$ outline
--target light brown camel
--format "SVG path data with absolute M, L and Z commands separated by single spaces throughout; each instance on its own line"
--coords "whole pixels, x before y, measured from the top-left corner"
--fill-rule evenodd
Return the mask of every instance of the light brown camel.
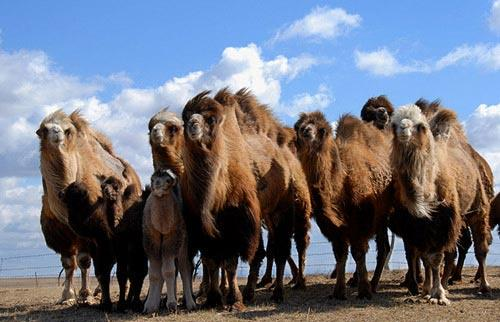
M 487 217 L 483 213 L 489 211 L 489 204 L 484 192 L 481 177 L 474 160 L 453 138 L 464 133 L 455 133 L 460 127 L 453 112 L 443 109 L 436 113 L 429 122 L 416 105 L 407 105 L 396 110 L 391 119 L 394 135 L 391 157 L 395 187 L 396 209 L 391 219 L 391 228 L 416 250 L 416 254 L 422 258 L 425 268 L 425 277 L 422 295 L 429 299 L 431 303 L 445 305 L 449 304 L 440 276 L 440 267 L 445 255 L 454 251 L 462 227 L 466 224 L 470 226 L 474 235 L 476 255 L 482 275 L 480 291 L 489 292 L 489 286 L 486 280 L 485 261 L 488 250 L 489 232 Z M 447 280 L 446 268 L 442 279 Z
M 109 142 L 102 134 L 92 129 L 80 115 L 78 111 L 73 112 L 69 116 L 59 110 L 45 117 L 36 132 L 40 140 L 40 165 L 44 193 L 42 199 L 41 223 L 42 229 L 47 245 L 61 255 L 61 260 L 65 273 L 65 279 L 64 288 L 60 303 L 72 303 L 75 299 L 72 282 L 73 274 L 77 264 L 81 268 L 82 284 L 79 294 L 79 300 L 85 302 L 90 300 L 90 293 L 88 283 L 88 269 L 91 263 L 89 242 L 76 234 L 69 226 L 67 208 L 57 195 L 70 184 L 76 181 L 82 182 L 88 190 L 90 201 L 94 204 L 101 195 L 99 176 L 114 176 L 120 179 L 125 186 L 134 185 L 137 197 L 141 192 L 139 178 L 132 169 L 128 170 L 126 165 L 115 155 Z
M 313 202 L 313 215 L 322 233 L 331 241 L 337 264 L 337 278 L 333 296 L 338 299 L 346 299 L 345 269 L 349 244 L 356 263 L 356 269 L 358 276 L 358 298 L 371 298 L 377 287 L 388 250 L 379 249 L 380 259 L 370 285 L 365 260 L 369 239 L 387 227 L 387 216 L 391 205 L 389 191 L 391 179 L 391 172 L 389 162 L 390 141 L 374 126 L 351 116 L 344 116 L 339 120 L 336 139 L 333 137 L 332 128 L 321 112 L 302 113 L 295 125 L 297 136 L 297 151 L 306 175 Z

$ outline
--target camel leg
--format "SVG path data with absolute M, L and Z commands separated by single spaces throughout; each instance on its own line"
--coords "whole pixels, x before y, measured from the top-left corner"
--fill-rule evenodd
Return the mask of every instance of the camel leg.
M 91 264 L 91 258 L 89 253 L 84 252 L 80 252 L 77 256 L 77 262 L 81 272 L 81 279 L 82 283 L 78 298 L 78 303 L 84 304 L 88 304 L 92 302 L 92 298 L 91 293 L 89 286 L 89 271 Z
M 70 305 L 75 304 L 76 298 L 72 283 L 73 283 L 72 278 L 73 280 L 74 271 L 77 265 L 76 262 L 76 258 L 74 255 L 66 256 L 61 255 L 61 263 L 63 267 L 65 272 L 65 276 L 64 287 L 61 298 L 58 302 L 58 304 Z
M 333 270 L 332 271 L 330 275 L 330 279 L 335 279 L 337 275 L 337 272 L 336 265 L 335 265 Z
M 417 274 L 417 267 L 419 264 L 417 263 L 418 259 L 415 248 L 408 244 L 403 238 L 406 259 L 408 264 L 408 271 L 405 276 L 405 280 L 399 286 L 406 286 L 410 294 L 414 295 L 418 295 L 419 289 L 418 291 Z
M 118 281 L 119 287 L 119 300 L 117 306 L 117 311 L 125 311 L 128 305 L 127 300 L 126 302 L 127 282 L 128 278 L 127 273 L 127 262 L 125 257 L 120 254 L 117 259 L 117 263 L 116 276 Z
M 224 261 L 224 268 L 226 271 L 228 282 L 228 291 L 226 300 L 230 310 L 241 311 L 245 309 L 241 292 L 240 292 L 237 279 L 237 275 L 238 257 L 234 257 Z
M 274 243 L 272 238 L 271 233 L 268 233 L 268 238 L 266 252 L 266 269 L 264 274 L 262 278 L 258 284 L 255 286 L 258 288 L 264 287 L 267 285 L 272 283 L 272 270 L 274 262 L 274 257 L 273 253 Z
M 177 313 L 177 306 L 176 281 L 176 276 L 175 257 L 171 256 L 163 255 L 162 258 L 161 274 L 163 279 L 166 283 L 167 293 L 167 310 L 170 312 Z
M 423 262 L 425 273 L 424 281 L 423 283 L 421 296 L 426 299 L 430 299 L 431 295 L 431 286 L 433 276 L 432 275 L 432 269 L 427 255 L 423 255 L 425 256 L 421 256 L 421 258 Z
M 113 254 L 109 244 L 105 243 L 100 243 L 97 248 L 97 254 L 94 260 L 95 274 L 98 280 L 101 287 L 102 293 L 100 304 L 101 309 L 109 312 L 112 308 L 112 303 L 110 293 L 110 282 L 111 272 L 114 262 Z
M 222 268 L 221 267 L 221 272 L 220 283 L 219 288 L 221 292 L 223 295 L 227 294 L 228 282 L 226 271 Z
M 426 259 L 432 271 L 432 288 L 430 292 L 430 302 L 434 304 L 445 305 L 449 305 L 450 301 L 446 297 L 446 291 L 443 287 L 441 283 L 440 270 L 441 265 L 444 256 L 443 253 L 435 253 L 427 255 Z
M 287 284 L 291 285 L 295 285 L 297 282 L 298 277 L 299 273 L 299 269 L 294 261 L 292 256 L 289 256 L 287 260 L 287 262 L 289 265 L 291 271 L 292 277 L 291 281 Z M 304 267 L 305 265 L 305 259 L 304 261 Z M 303 273 L 302 273 L 303 275 L 305 274 Z M 304 269 L 303 270 L 304 272 Z
M 180 273 L 183 286 L 183 295 L 186 308 L 189 311 L 196 309 L 196 304 L 194 301 L 192 284 L 193 266 L 192 262 L 187 255 L 187 251 L 179 255 L 178 261 L 178 268 Z
M 161 272 L 162 267 L 162 263 L 161 259 L 149 258 L 149 272 L 148 270 L 149 278 L 149 286 L 148 295 L 144 307 L 143 313 L 151 314 L 159 311 L 160 304 L 161 298 L 161 293 L 163 285 L 163 278 Z
M 458 250 L 458 257 L 457 264 L 454 269 L 451 277 L 448 284 L 453 284 L 453 282 L 462 282 L 462 270 L 466 257 L 467 252 L 472 245 L 472 239 L 470 231 L 468 227 L 464 227 L 461 232 L 461 236 L 457 244 Z
M 336 265 L 337 274 L 335 287 L 334 288 L 333 298 L 341 300 L 346 300 L 346 291 L 345 270 L 348 253 L 348 243 L 340 236 L 334 236 L 336 237 L 332 242 L 332 246 L 337 264 Z
M 302 206 L 306 203 L 300 201 L 296 203 L 295 216 L 296 220 L 294 230 L 294 238 L 298 255 L 298 271 L 295 284 L 293 288 L 296 289 L 305 289 L 306 285 L 305 274 L 306 252 L 310 242 L 309 230 L 310 228 L 309 218 L 308 215 L 305 215 L 306 211 Z
M 202 279 L 196 298 L 206 297 L 208 291 L 209 283 L 209 274 L 207 266 L 205 263 L 203 257 L 202 260 Z
M 141 244 L 137 245 L 133 245 L 137 248 L 132 252 L 133 256 L 129 256 L 128 263 L 128 275 L 130 282 L 130 287 L 129 292 L 127 296 L 127 302 L 128 304 L 134 312 L 141 312 L 143 309 L 143 304 L 140 297 L 143 284 L 145 278 L 148 272 L 148 261 Z
M 291 246 L 291 227 L 287 227 L 288 223 L 283 219 L 278 225 L 275 230 L 275 234 L 273 235 L 274 241 L 274 255 L 276 263 L 276 272 L 275 287 L 271 298 L 274 302 L 279 303 L 283 302 L 284 296 L 284 289 L 283 284 L 284 272 L 287 258 L 290 256 Z
M 245 303 L 254 303 L 255 291 L 257 284 L 258 276 L 262 261 L 265 256 L 266 252 L 264 248 L 263 242 L 262 235 L 260 236 L 259 245 L 257 251 L 254 257 L 250 263 L 250 268 L 246 286 L 245 287 L 243 293 L 243 298 Z M 269 257 L 268 262 L 269 264 Z
M 375 271 L 371 280 L 371 288 L 372 292 L 376 293 L 381 276 L 390 250 L 390 246 L 387 231 L 387 227 L 385 226 L 380 229 L 376 236 L 377 254 L 377 262 Z
M 454 271 L 455 267 L 455 259 L 457 255 L 456 247 L 453 251 L 445 252 L 444 257 L 444 267 L 443 274 L 441 278 L 441 283 L 445 289 L 448 289 L 448 281 L 449 283 L 451 273 Z
M 204 258 L 204 262 L 206 265 L 208 273 L 209 281 L 207 296 L 204 306 L 208 308 L 222 307 L 223 304 L 222 299 L 222 294 L 219 287 L 219 277 L 220 267 L 216 261 L 212 259 L 208 258 Z
M 356 263 L 356 270 L 358 278 L 358 299 L 372 299 L 371 285 L 368 279 L 368 274 L 366 266 L 366 254 L 368 250 L 368 241 L 359 241 L 351 245 L 351 251 L 353 256 Z
M 491 232 L 487 221 L 478 221 L 473 222 L 470 226 L 472 233 L 473 238 L 475 255 L 479 265 L 478 270 L 480 280 L 479 293 L 484 294 L 491 294 L 491 288 L 487 280 L 486 265 L 486 259 L 489 248 L 490 241 L 492 240 Z M 480 218 L 484 220 L 486 218 Z

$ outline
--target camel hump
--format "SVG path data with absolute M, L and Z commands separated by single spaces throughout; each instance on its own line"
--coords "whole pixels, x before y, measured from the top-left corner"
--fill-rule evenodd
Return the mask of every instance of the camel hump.
M 359 131 L 359 129 L 365 126 L 364 122 L 352 115 L 348 114 L 343 114 L 338 121 L 338 125 L 336 129 L 336 134 L 337 138 L 342 139 L 347 139 L 352 137 L 355 133 Z

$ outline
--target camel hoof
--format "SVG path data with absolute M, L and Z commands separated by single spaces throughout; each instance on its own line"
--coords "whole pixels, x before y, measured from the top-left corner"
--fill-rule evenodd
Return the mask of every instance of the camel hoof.
M 62 299 L 57 302 L 58 305 L 72 306 L 76 304 L 77 303 L 76 299 L 72 298 L 68 299 Z
M 356 279 L 352 277 L 347 281 L 346 285 L 351 288 L 353 288 L 357 287 L 358 283 L 357 279 Z
M 272 277 L 268 276 L 263 276 L 260 282 L 257 283 L 256 287 L 259 288 L 263 288 L 272 283 Z
M 248 286 L 244 288 L 243 293 L 243 302 L 249 304 L 254 303 L 255 299 L 255 290 Z
M 491 296 L 492 292 L 491 287 L 488 285 L 484 285 L 479 287 L 478 295 L 485 296 Z
M 238 301 L 229 306 L 229 311 L 232 312 L 244 312 L 246 309 L 245 305 L 242 302 Z
M 176 314 L 177 312 L 177 303 L 175 302 L 169 302 L 166 304 L 167 310 L 170 313 Z
M 276 303 L 279 304 L 283 302 L 284 300 L 283 289 L 279 288 L 275 288 L 271 297 L 271 300 Z
M 450 305 L 451 303 L 447 298 L 443 297 L 439 298 L 430 298 L 429 302 L 432 304 L 436 305 L 436 304 L 444 306 Z

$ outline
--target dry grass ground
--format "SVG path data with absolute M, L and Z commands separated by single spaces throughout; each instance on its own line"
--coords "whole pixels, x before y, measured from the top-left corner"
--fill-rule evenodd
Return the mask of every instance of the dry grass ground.
M 269 301 L 270 291 L 263 289 L 258 291 L 255 305 L 248 306 L 246 311 L 242 313 L 222 311 L 199 311 L 187 314 L 181 311 L 175 315 L 170 315 L 163 311 L 156 317 L 148 317 L 138 314 L 122 314 L 116 313 L 106 314 L 93 307 L 71 307 L 55 305 L 61 291 L 55 279 L 39 279 L 36 287 L 34 279 L 0 279 L 0 320 L 61 321 L 165 321 L 217 321 L 240 320 L 285 321 L 293 320 L 302 321 L 358 320 L 383 321 L 389 320 L 404 321 L 410 320 L 427 321 L 441 321 L 445 320 L 456 321 L 500 321 L 500 267 L 493 267 L 488 270 L 493 291 L 490 297 L 476 295 L 476 285 L 470 282 L 475 271 L 472 267 L 465 270 L 464 282 L 450 287 L 451 306 L 443 307 L 413 301 L 399 285 L 404 272 L 400 271 L 384 272 L 379 293 L 370 301 L 358 301 L 352 288 L 347 301 L 337 301 L 329 299 L 334 282 L 325 276 L 308 276 L 308 289 L 304 291 L 294 291 L 287 288 L 285 304 L 275 305 Z M 112 291 L 116 300 L 117 294 L 117 285 L 114 281 Z M 144 293 L 148 290 L 146 284 Z M 92 285 L 97 285 L 94 280 Z

